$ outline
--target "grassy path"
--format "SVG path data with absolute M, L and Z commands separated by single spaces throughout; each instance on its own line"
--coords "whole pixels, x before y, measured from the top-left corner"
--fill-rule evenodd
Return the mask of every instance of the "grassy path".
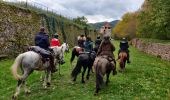
M 25 96 L 24 93 L 23 88 L 20 95 L 18 99 L 21 100 L 169 100 L 170 98 L 170 62 L 164 61 L 160 59 L 153 56 L 148 55 L 141 52 L 132 47 L 130 47 L 131 55 L 131 61 L 132 63 L 126 66 L 126 70 L 125 74 L 119 73 L 115 76 L 110 75 L 110 82 L 108 87 L 104 87 L 100 92 L 99 96 L 93 96 L 95 88 L 95 78 L 93 74 L 91 74 L 90 80 L 85 83 L 86 84 L 81 84 L 81 80 L 80 79 L 81 75 L 79 75 L 77 81 L 73 85 L 70 76 L 71 71 L 74 67 L 69 65 L 70 54 L 66 54 L 66 61 L 67 63 L 62 66 L 61 67 L 61 74 L 63 75 L 59 76 L 57 72 L 53 76 L 52 81 L 52 85 L 48 89 L 44 89 L 42 86 L 42 82 L 40 82 L 40 74 L 43 72 L 39 72 L 35 71 L 27 80 L 28 85 L 31 89 L 31 93 L 29 96 Z M 10 71 L 10 67 L 13 63 L 13 59 L 11 60 L 12 59 L 8 60 L 0 61 L 0 100 L 10 100 L 11 96 L 15 90 L 16 84 L 17 83 L 12 76 L 11 72 Z M 118 49 L 118 41 L 113 44 L 116 46 L 116 50 L 119 50 Z M 117 51 L 113 53 L 117 55 Z M 75 59 L 74 64 L 75 66 L 76 61 Z M 117 67 L 117 71 L 119 69 L 118 65 Z

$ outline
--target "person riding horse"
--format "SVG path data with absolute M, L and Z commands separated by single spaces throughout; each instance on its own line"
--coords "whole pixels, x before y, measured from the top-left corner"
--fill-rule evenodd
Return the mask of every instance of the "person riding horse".
M 110 62 L 112 67 L 113 67 L 113 70 L 112 69 L 113 74 L 114 74 L 118 73 L 116 71 L 116 67 L 114 67 L 116 64 L 116 63 L 113 52 L 115 51 L 115 48 L 113 44 L 111 43 L 110 38 L 109 36 L 104 36 L 104 39 L 101 43 L 99 49 L 97 53 L 97 56 L 102 56 L 100 57 L 106 56 L 106 59 Z
M 79 36 L 78 37 L 78 46 L 82 48 L 84 48 L 84 43 L 86 40 L 85 36 L 83 34 Z
M 84 42 L 84 46 L 85 52 L 91 52 L 93 49 L 93 44 L 90 37 L 87 37 L 86 41 Z
M 51 72 L 55 72 L 56 70 L 54 63 L 54 58 L 51 52 L 51 48 L 50 50 L 49 46 L 50 48 L 49 37 L 47 33 L 45 33 L 45 29 L 43 26 L 41 29 L 40 27 L 40 32 L 37 33 L 35 37 L 35 46 L 37 46 L 41 48 L 46 50 L 48 52 L 45 52 L 45 54 L 40 55 L 45 58 L 49 58 L 50 60 L 50 66 Z
M 58 34 L 54 34 L 52 39 L 51 40 L 51 44 L 50 42 L 51 46 L 61 46 L 61 44 L 58 38 Z
M 97 52 L 102 41 L 100 37 L 101 36 L 97 36 L 97 39 L 95 41 L 95 46 L 94 51 Z
M 123 51 L 127 53 L 127 63 L 130 63 L 129 58 L 129 52 L 128 48 L 129 48 L 128 42 L 125 37 L 124 39 L 123 37 L 122 42 L 121 40 L 119 47 L 120 45 L 120 48 L 118 52 L 118 57 L 119 57 L 120 52 Z M 118 59 L 119 59 L 120 58 L 118 58 Z

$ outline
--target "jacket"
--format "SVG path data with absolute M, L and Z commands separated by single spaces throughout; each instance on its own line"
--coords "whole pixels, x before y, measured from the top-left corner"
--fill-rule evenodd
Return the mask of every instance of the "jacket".
M 120 49 L 123 50 L 128 50 L 129 46 L 127 41 L 121 41 L 120 44 Z
M 52 39 L 50 44 L 52 45 L 50 46 L 61 46 L 59 39 L 54 38 Z
M 115 47 L 114 46 L 110 41 L 106 43 L 103 41 L 102 42 L 97 53 L 97 56 L 101 56 L 106 55 L 111 57 L 114 58 L 114 56 L 113 52 L 115 51 Z
M 35 45 L 41 47 L 39 48 L 47 49 L 45 50 L 49 49 L 50 44 L 49 41 L 49 37 L 46 33 L 40 32 L 36 34 L 35 39 Z

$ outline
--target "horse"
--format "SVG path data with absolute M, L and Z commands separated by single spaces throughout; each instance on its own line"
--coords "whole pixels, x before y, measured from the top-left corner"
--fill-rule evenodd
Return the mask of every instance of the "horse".
M 72 52 L 70 61 L 71 65 L 76 55 L 78 57 L 80 53 L 84 51 L 84 49 L 78 46 L 75 46 L 72 50 Z
M 35 70 L 40 71 L 45 71 L 45 75 L 43 85 L 46 88 L 49 84 L 50 86 L 51 78 L 51 69 L 49 68 L 50 64 L 50 60 L 42 61 L 42 56 L 39 56 L 41 55 L 33 51 L 27 51 L 27 52 L 20 54 L 17 56 L 12 66 L 11 65 L 11 70 L 14 77 L 18 82 L 15 94 L 11 97 L 15 100 L 18 96 L 20 91 L 21 86 L 24 85 L 24 89 L 26 94 L 30 93 L 30 91 L 26 86 L 26 80 L 31 73 Z M 54 58 L 56 58 L 61 64 L 64 60 L 63 47 L 53 47 L 52 49 L 54 52 Z M 17 72 L 18 67 L 20 67 L 22 74 L 22 76 L 20 76 Z
M 64 53 L 66 52 L 67 53 L 69 52 L 69 47 L 67 43 L 63 43 L 61 46 L 53 46 L 53 47 L 50 47 L 52 50 L 54 48 L 57 48 L 53 50 L 60 50 L 60 49 L 63 50 L 61 51 L 61 54 L 63 54 L 63 61 L 61 62 L 58 61 L 58 56 L 53 57 L 56 59 L 54 59 L 54 65 L 55 65 L 55 67 L 57 68 L 57 70 L 59 70 L 59 75 L 60 75 L 60 64 L 64 64 L 65 63 L 65 60 L 64 59 L 66 59 L 64 58 Z M 55 52 L 58 52 L 58 51 L 55 51 Z M 58 49 L 57 49 L 58 48 Z M 62 49 L 61 49 L 62 48 Z
M 107 58 L 107 56 L 103 55 L 105 56 L 100 56 L 96 57 L 95 62 L 94 60 L 94 65 L 96 80 L 96 87 L 95 94 L 93 95 L 97 95 L 100 89 L 104 82 L 103 83 L 103 78 L 106 73 L 106 85 L 108 85 L 109 81 L 109 77 L 110 73 L 112 70 L 116 71 L 115 65 L 115 63 L 113 68 L 111 65 L 111 64 Z M 113 74 L 114 76 L 114 73 Z
M 71 74 L 71 75 L 73 79 L 73 81 L 76 81 L 77 76 L 80 72 L 83 65 L 82 79 L 81 82 L 84 83 L 85 83 L 84 79 L 84 75 L 86 71 L 87 67 L 88 68 L 88 72 L 86 78 L 88 80 L 90 75 L 90 71 L 92 68 L 94 60 L 95 60 L 96 54 L 93 50 L 92 52 L 88 53 L 82 53 L 78 56 L 77 63 Z
M 119 54 L 119 58 L 118 56 L 119 60 L 120 72 L 124 72 L 127 59 L 127 53 L 123 51 L 122 50 Z

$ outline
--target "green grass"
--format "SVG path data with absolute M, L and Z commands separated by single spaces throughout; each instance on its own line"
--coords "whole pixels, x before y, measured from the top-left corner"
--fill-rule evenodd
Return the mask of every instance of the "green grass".
M 58 73 L 55 73 L 52 78 L 52 85 L 48 89 L 44 89 L 42 86 L 42 82 L 40 82 L 40 76 L 42 72 L 40 72 L 34 71 L 28 79 L 28 86 L 30 86 L 31 92 L 30 96 L 25 96 L 24 94 L 23 87 L 18 99 L 21 100 L 166 100 L 170 99 L 170 62 L 164 61 L 160 59 L 153 56 L 148 55 L 141 52 L 130 46 L 131 60 L 132 63 L 127 65 L 125 73 L 118 73 L 118 74 L 114 76 L 110 75 L 110 82 L 108 87 L 105 87 L 100 91 L 99 96 L 94 96 L 95 84 L 95 79 L 94 74 L 91 74 L 90 80 L 88 82 L 87 79 L 85 84 L 82 84 L 80 79 L 82 75 L 79 75 L 77 80 L 73 85 L 72 83 L 70 75 L 71 71 L 73 68 L 69 63 L 70 54 L 66 54 L 66 59 L 67 63 L 62 66 L 61 67 L 61 76 L 58 75 Z M 0 80 L 1 78 L 0 85 L 0 100 L 10 100 L 11 97 L 15 90 L 16 85 L 17 81 L 13 79 L 13 78 L 10 71 L 10 67 L 13 62 L 14 59 L 8 59 L 10 60 L 5 60 L 0 62 Z M 117 55 L 118 46 L 118 42 L 113 42 L 116 46 L 116 51 L 113 53 Z M 74 64 L 75 66 L 76 61 L 75 59 Z M 118 65 L 117 67 L 117 71 L 119 69 Z

